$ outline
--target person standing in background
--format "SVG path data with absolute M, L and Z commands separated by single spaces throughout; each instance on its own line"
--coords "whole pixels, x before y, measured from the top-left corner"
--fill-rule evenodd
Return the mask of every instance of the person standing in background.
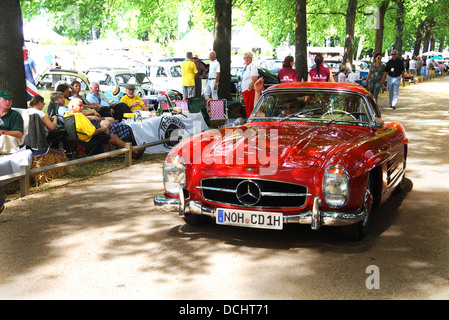
M 375 98 L 377 104 L 378 97 L 382 84 L 382 80 L 385 68 L 385 66 L 382 62 L 382 55 L 379 53 L 377 53 L 374 58 L 374 62 L 370 68 L 366 81 L 369 85 L 369 89 L 371 93 Z
M 317 54 L 314 59 L 315 63 L 315 67 L 310 70 L 309 73 L 308 77 L 308 81 L 317 82 L 335 82 L 332 73 L 329 68 L 324 66 L 324 59 L 322 54 Z
M 299 82 L 299 76 L 297 70 L 293 69 L 294 61 L 294 60 L 293 56 L 286 56 L 283 63 L 283 67 L 278 73 L 278 82 L 280 83 Z
M 194 97 L 195 93 L 195 76 L 198 72 L 194 62 L 192 60 L 193 56 L 192 52 L 187 52 L 185 61 L 183 61 L 181 65 L 182 79 L 183 93 L 184 99 L 186 99 Z
M 214 99 L 218 99 L 218 88 L 220 76 L 220 64 L 216 58 L 216 54 L 213 50 L 209 55 L 209 58 L 211 62 L 209 66 L 209 70 L 208 79 L 204 92 L 204 94 L 205 98 L 209 98 L 211 95 L 213 100 Z
M 246 114 L 247 118 L 249 118 L 252 111 L 254 107 L 254 98 L 255 94 L 254 85 L 258 78 L 258 70 L 256 66 L 252 63 L 253 59 L 253 55 L 252 52 L 248 52 L 243 55 L 244 63 L 245 61 L 245 66 L 242 72 L 243 74 L 241 87 L 242 95 L 244 102 Z
M 403 86 L 405 86 L 405 69 L 403 61 L 398 57 L 397 50 L 393 50 L 391 54 L 392 59 L 387 62 L 381 82 L 383 83 L 388 74 L 387 84 L 389 92 L 389 105 L 391 109 L 396 109 L 396 105 L 399 97 L 399 89 L 402 77 Z
M 195 76 L 195 97 L 199 98 L 200 97 L 202 96 L 202 80 L 206 74 L 207 70 L 202 62 L 202 61 L 199 60 L 198 55 L 193 55 L 192 61 L 194 62 L 198 72 Z

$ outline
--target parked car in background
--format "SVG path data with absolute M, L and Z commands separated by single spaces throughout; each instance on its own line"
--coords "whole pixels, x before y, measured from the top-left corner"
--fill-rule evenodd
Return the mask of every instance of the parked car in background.
M 283 61 L 279 60 L 272 59 L 268 59 L 266 60 L 262 60 L 256 61 L 256 64 L 261 68 L 267 69 L 268 70 L 272 72 L 277 74 L 282 67 L 283 65 Z
M 90 68 L 85 72 L 88 78 L 90 83 L 94 82 L 98 82 L 100 86 L 100 91 L 112 91 L 115 86 L 119 86 L 122 94 L 126 94 L 126 90 L 125 88 L 127 84 L 134 84 L 136 87 L 135 94 L 141 97 L 146 94 L 141 85 L 141 83 L 134 72 L 128 69 L 122 68 L 100 67 Z
M 240 91 L 240 85 L 242 77 L 242 73 L 244 68 L 244 66 L 232 66 L 230 71 L 231 75 L 231 94 L 235 94 Z M 277 75 L 269 70 L 264 68 L 258 67 L 259 77 L 263 77 L 264 81 L 264 85 L 266 89 L 270 86 L 278 83 L 277 79 Z
M 159 63 L 154 63 L 149 66 L 149 79 L 153 84 L 153 88 L 156 90 L 174 93 L 178 93 L 182 96 L 183 89 L 182 86 L 182 79 L 181 62 L 157 62 Z M 203 90 L 207 81 L 207 74 L 202 81 Z M 205 64 L 206 68 L 209 66 Z
M 47 106 L 49 105 L 51 93 L 55 91 L 58 84 L 62 83 L 66 83 L 71 84 L 72 81 L 76 80 L 81 83 L 81 90 L 80 94 L 84 94 L 89 92 L 90 83 L 86 75 L 83 73 L 72 70 L 56 69 L 47 69 L 37 76 L 35 83 L 37 88 L 40 95 L 44 97 L 46 105 Z M 44 110 L 46 112 L 46 106 Z
M 173 148 L 166 158 L 163 169 L 163 179 L 165 191 L 154 199 L 154 204 L 159 208 L 177 212 L 190 225 L 200 225 L 213 221 L 218 225 L 282 230 L 287 223 L 309 224 L 314 231 L 323 226 L 335 226 L 340 228 L 344 237 L 353 240 L 361 239 L 368 231 L 372 211 L 389 198 L 393 191 L 401 190 L 404 180 L 408 146 L 408 139 L 402 125 L 398 122 L 384 123 L 373 96 L 364 88 L 355 84 L 312 82 L 273 85 L 264 91 L 246 125 L 207 131 L 185 140 Z
M 182 93 L 182 75 L 180 63 L 176 62 L 175 63 L 169 62 L 163 62 L 159 63 L 154 63 L 149 66 L 149 79 L 153 84 L 153 88 L 160 91 L 174 90 Z

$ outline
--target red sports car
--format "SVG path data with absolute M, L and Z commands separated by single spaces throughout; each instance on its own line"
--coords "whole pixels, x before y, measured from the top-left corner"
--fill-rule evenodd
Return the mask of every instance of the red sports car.
M 171 211 L 178 211 L 188 224 L 196 225 L 205 223 L 213 219 L 217 224 L 282 230 L 285 223 L 309 224 L 315 230 L 323 226 L 340 226 L 346 239 L 360 239 L 366 234 L 370 213 L 390 196 L 395 189 L 401 189 L 405 174 L 408 140 L 403 126 L 399 122 L 383 123 L 379 109 L 371 94 L 359 85 L 335 83 L 301 82 L 297 83 L 274 85 L 263 92 L 251 116 L 245 125 L 206 131 L 181 142 L 168 155 L 164 163 L 163 176 L 165 191 L 154 199 L 155 205 Z

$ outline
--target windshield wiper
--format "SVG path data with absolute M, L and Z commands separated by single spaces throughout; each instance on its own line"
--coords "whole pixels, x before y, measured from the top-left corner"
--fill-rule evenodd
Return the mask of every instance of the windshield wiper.
M 280 120 L 280 122 L 282 122 L 287 119 L 293 117 L 298 116 L 305 113 L 317 111 L 323 109 L 323 107 L 318 107 L 318 108 L 303 110 L 300 111 L 296 113 L 288 115 L 287 116 Z
M 343 113 L 339 116 L 337 118 L 331 119 L 326 123 L 329 124 L 338 120 L 343 117 L 348 116 L 350 116 L 354 118 L 355 119 L 347 120 L 345 118 L 345 121 L 357 121 L 357 120 L 354 116 L 353 114 L 348 112 L 349 113 Z

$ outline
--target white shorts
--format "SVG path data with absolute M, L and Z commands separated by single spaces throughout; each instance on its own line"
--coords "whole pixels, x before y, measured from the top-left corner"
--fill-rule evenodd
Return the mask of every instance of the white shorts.
M 217 85 L 217 89 L 214 89 L 216 79 L 208 79 L 204 91 L 204 97 L 207 98 L 209 98 L 212 94 L 212 99 L 218 99 L 218 87 Z

